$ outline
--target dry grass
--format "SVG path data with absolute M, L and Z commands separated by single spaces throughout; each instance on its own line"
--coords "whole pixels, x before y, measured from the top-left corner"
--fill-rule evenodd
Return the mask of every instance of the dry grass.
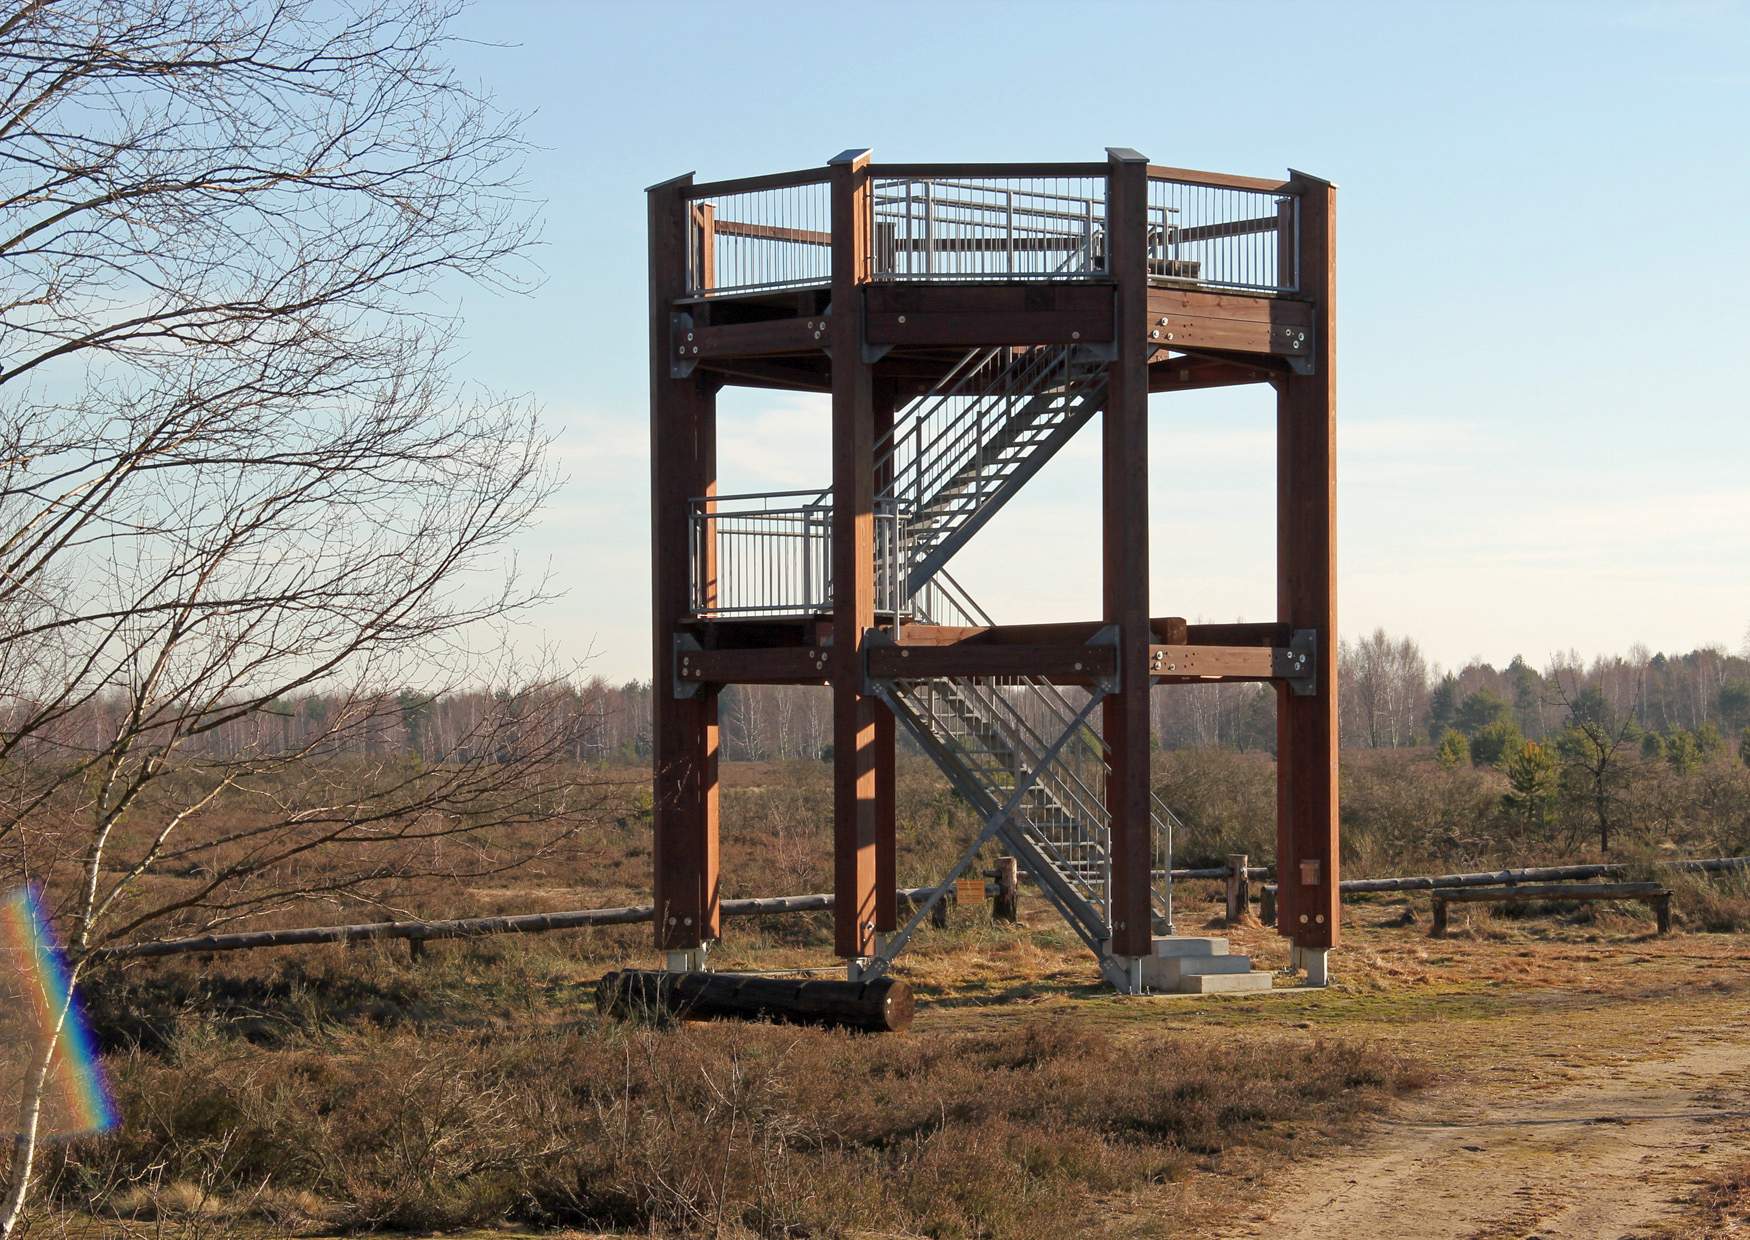
M 1298 1151 L 1325 1139 L 1423 1078 L 1403 1057 L 1355 1041 L 1110 1030 L 1063 1020 L 1021 1022 L 999 1031 L 877 1038 L 757 1025 L 629 1027 L 582 1018 L 564 1025 L 434 1033 L 363 1027 L 301 1037 L 271 1052 L 223 1034 L 212 1025 L 187 1021 L 159 1054 L 136 1050 L 112 1062 L 127 1123 L 120 1136 L 58 1150 L 51 1188 L 60 1207 L 113 1219 L 254 1222 L 281 1234 L 322 1230 L 435 1230 L 503 1222 L 668 1234 L 841 1235 L 853 1227 L 941 1237 L 1064 1234 L 1096 1201 L 1179 1180 L 1237 1150 Z
M 1682 1234 L 1694 1240 L 1724 1240 L 1728 1237 L 1741 1237 L 1750 1233 L 1750 1160 L 1743 1160 L 1708 1178 L 1700 1187 L 1692 1199 L 1692 1210 L 1685 1222 Z

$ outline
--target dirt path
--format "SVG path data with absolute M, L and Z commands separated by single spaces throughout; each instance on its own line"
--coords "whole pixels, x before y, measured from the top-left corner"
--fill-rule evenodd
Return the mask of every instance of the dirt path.
M 1267 1198 L 1225 1236 L 1304 1237 L 1412 1235 L 1425 1240 L 1536 1236 L 1537 1240 L 1593 1240 L 1656 1234 L 1677 1221 L 1684 1192 L 1708 1169 L 1750 1149 L 1750 1027 L 1740 1021 L 1666 1032 L 1656 1058 L 1584 1067 L 1560 1085 L 1514 1089 L 1474 1103 L 1459 1089 L 1436 1090 L 1385 1121 L 1358 1147 L 1306 1163 L 1273 1183 Z

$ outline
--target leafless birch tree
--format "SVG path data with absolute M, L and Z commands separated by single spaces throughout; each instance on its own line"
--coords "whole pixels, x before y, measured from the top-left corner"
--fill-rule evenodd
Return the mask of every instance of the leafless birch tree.
M 446 60 L 453 12 L 447 4 L 222 0 L 33 0 L 0 8 L 0 781 L 0 883 L 43 882 L 78 975 L 105 944 L 214 927 L 326 893 L 384 894 L 414 872 L 486 873 L 524 858 L 568 828 L 567 791 L 548 764 L 571 751 L 558 694 L 476 654 L 481 634 L 535 600 L 543 587 L 504 571 L 508 544 L 549 490 L 541 436 L 528 408 L 460 391 L 447 365 L 453 326 L 440 310 L 467 283 L 515 286 L 531 219 L 519 189 L 517 123 L 462 83 Z M 407 696 L 487 683 L 501 689 L 470 727 L 416 760 L 381 741 L 413 708 Z M 39 1106 L 23 1098 L 0 1213 L 0 1237 L 14 1232 L 27 1197 Z M 330 702 L 320 723 L 288 743 L 275 722 L 286 700 L 319 691 Z

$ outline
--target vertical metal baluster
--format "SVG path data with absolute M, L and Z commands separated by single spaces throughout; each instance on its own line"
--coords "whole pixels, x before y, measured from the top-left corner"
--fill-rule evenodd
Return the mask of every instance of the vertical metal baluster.
M 934 274 L 935 266 L 933 247 L 934 243 L 934 218 L 932 182 L 928 180 L 922 181 L 924 216 L 923 223 L 924 273 L 926 277 Z

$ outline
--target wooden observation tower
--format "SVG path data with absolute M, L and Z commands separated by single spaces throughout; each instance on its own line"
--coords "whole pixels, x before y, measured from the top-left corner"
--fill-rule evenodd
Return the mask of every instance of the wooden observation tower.
M 1105 162 L 1027 165 L 878 164 L 856 149 L 817 169 L 700 184 L 685 175 L 649 190 L 654 618 L 656 938 L 672 969 L 703 968 L 705 947 L 719 937 L 718 690 L 727 683 L 830 684 L 833 700 L 835 946 L 855 979 L 884 973 L 926 910 L 901 921 L 895 897 L 895 732 L 903 727 L 981 815 L 982 827 L 941 889 L 993 838 L 1015 855 L 1121 991 L 1141 990 L 1156 934 L 1171 933 L 1171 811 L 1151 792 L 1149 690 L 1157 682 L 1270 681 L 1278 696 L 1278 926 L 1315 982 L 1338 930 L 1334 490 L 1334 186 L 1308 174 L 1264 179 L 1154 166 L 1134 150 L 1110 149 Z M 1247 383 L 1273 391 L 1277 414 L 1277 608 L 1274 622 L 1208 625 L 1149 615 L 1148 475 L 1149 395 Z M 1103 596 L 1073 623 L 997 624 L 952 580 L 946 565 L 1070 438 L 1096 419 L 1102 444 Z M 715 395 L 725 384 L 831 393 L 832 477 L 824 489 L 759 495 L 717 493 Z

